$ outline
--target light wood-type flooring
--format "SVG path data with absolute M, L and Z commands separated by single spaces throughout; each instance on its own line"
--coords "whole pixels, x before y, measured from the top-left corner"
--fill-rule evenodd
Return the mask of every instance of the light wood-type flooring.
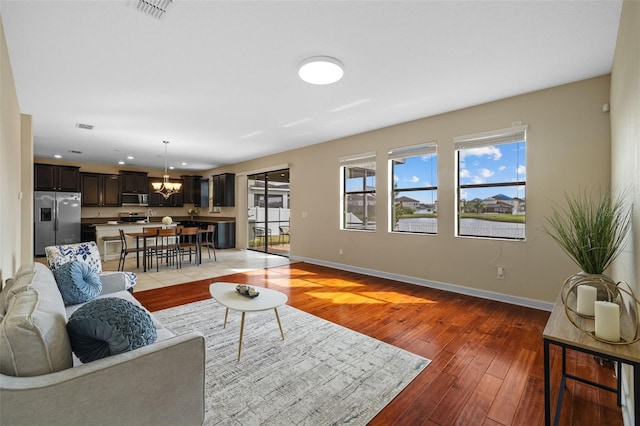
M 134 293 L 149 310 L 154 311 L 209 298 L 209 283 L 216 281 L 241 283 L 272 288 L 286 293 L 289 298 L 288 304 L 299 309 L 430 359 L 432 363 L 371 421 L 371 425 L 544 425 L 544 392 L 542 332 L 549 316 L 547 312 L 324 267 L 305 263 L 284 265 Z M 568 380 L 560 425 L 622 425 L 621 409 L 616 405 L 615 394 Z M 611 364 L 600 365 L 590 356 L 568 350 L 567 371 L 610 386 L 616 386 Z M 560 351 L 552 347 L 553 391 L 557 392 L 559 384 Z

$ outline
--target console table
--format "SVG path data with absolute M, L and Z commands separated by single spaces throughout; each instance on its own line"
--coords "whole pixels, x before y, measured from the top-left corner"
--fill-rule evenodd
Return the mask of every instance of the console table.
M 567 378 L 616 393 L 618 406 L 621 406 L 621 373 L 620 364 L 626 364 L 632 366 L 633 370 L 634 413 L 636 425 L 640 420 L 640 341 L 630 345 L 614 345 L 601 342 L 594 339 L 575 327 L 567 317 L 560 294 L 555 303 L 554 308 L 543 332 L 544 350 L 545 419 L 545 425 L 551 425 L 551 392 L 550 345 L 555 345 L 562 348 L 562 371 L 553 424 L 557 425 L 559 421 L 564 389 Z M 566 349 L 578 351 L 614 361 L 618 363 L 617 385 L 613 388 L 570 374 L 566 372 Z M 634 329 L 628 315 L 624 315 L 621 325 L 623 335 L 632 334 Z M 576 321 L 580 326 L 590 330 L 594 330 L 593 319 L 579 317 Z M 624 330 L 632 330 L 630 334 Z

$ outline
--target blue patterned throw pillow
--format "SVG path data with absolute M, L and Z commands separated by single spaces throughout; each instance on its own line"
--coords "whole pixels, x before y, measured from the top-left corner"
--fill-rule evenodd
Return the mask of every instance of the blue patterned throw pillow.
M 102 283 L 98 275 L 88 264 L 78 261 L 73 261 L 64 264 L 54 271 L 55 280 L 65 303 L 69 305 L 83 303 L 93 300 L 102 292 Z
M 118 298 L 102 298 L 90 302 L 82 306 L 71 315 L 67 324 L 67 329 L 73 351 L 80 360 L 85 363 L 113 355 L 133 350 L 154 342 L 157 337 L 157 332 L 150 315 L 146 310 L 126 300 Z

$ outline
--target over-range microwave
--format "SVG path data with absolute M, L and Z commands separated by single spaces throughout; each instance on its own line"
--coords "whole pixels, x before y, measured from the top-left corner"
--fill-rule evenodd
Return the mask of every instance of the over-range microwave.
M 148 206 L 148 194 L 121 194 L 121 200 L 122 206 Z

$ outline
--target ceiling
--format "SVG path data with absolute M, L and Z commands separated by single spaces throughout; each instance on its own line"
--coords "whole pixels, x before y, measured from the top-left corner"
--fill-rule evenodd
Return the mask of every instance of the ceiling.
M 621 0 L 601 1 L 216 1 L 175 0 L 161 20 L 150 17 L 133 8 L 134 1 L 58 1 L 2 0 L 0 8 L 21 111 L 33 116 L 35 157 L 49 158 L 58 153 L 66 160 L 111 164 L 123 161 L 131 167 L 164 168 L 164 140 L 168 140 L 168 164 L 182 171 L 201 171 L 445 112 L 609 73 L 611 69 L 621 7 Z M 335 56 L 345 65 L 344 79 L 331 85 L 313 86 L 297 78 L 297 67 L 302 60 L 315 55 Z M 79 123 L 95 126 L 91 130 L 75 127 Z

